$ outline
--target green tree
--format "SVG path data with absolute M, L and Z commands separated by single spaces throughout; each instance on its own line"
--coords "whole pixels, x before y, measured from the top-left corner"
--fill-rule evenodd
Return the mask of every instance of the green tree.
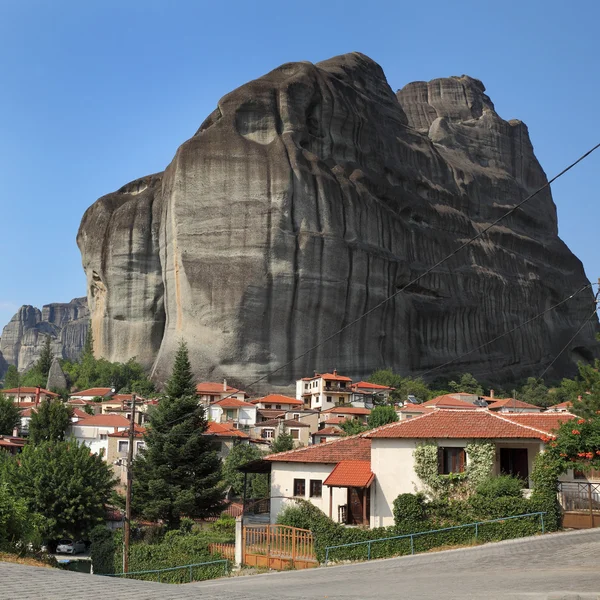
M 101 456 L 91 453 L 88 447 L 70 440 L 61 442 L 43 442 L 37 445 L 28 444 L 24 448 L 11 472 L 11 486 L 16 496 L 26 501 L 29 512 L 42 515 L 44 519 L 44 537 L 55 538 L 64 536 L 75 537 L 85 536 L 95 526 L 104 522 L 105 514 L 105 505 L 109 499 L 114 482 L 111 468 Z
M 288 451 L 294 449 L 294 442 L 291 434 L 281 433 L 273 442 L 271 446 L 271 453 L 276 453 Z
M 424 402 L 434 397 L 434 395 L 427 384 L 420 378 L 415 378 L 407 377 L 403 379 L 401 384 L 397 391 L 399 398 L 402 402 L 406 401 L 409 395 L 412 395 L 422 402 Z
M 17 406 L 13 401 L 11 397 L 5 397 L 3 393 L 0 396 L 0 435 L 12 435 L 13 429 L 19 426 L 20 422 L 20 412 Z
M 46 335 L 44 343 L 38 360 L 36 366 L 36 370 L 43 376 L 47 379 L 52 363 L 54 356 L 51 349 L 51 339 L 49 335 Z
M 369 416 L 367 422 L 369 430 L 370 429 L 398 421 L 398 416 L 393 406 L 386 405 L 388 406 L 378 406 L 374 407 Z
M 481 385 L 474 376 L 469 373 L 465 373 L 460 377 L 459 381 L 450 381 L 448 385 L 451 391 L 454 393 L 462 392 L 472 394 L 482 395 L 484 391 Z
M 52 401 L 44 400 L 40 404 L 36 412 L 32 412 L 31 419 L 29 425 L 29 438 L 30 443 L 35 444 L 48 441 L 60 441 L 64 440 L 66 430 L 71 421 L 72 413 L 72 408 L 64 404 L 60 401 Z
M 39 370 L 36 363 L 34 367 L 22 374 L 21 379 L 21 386 L 34 387 L 44 387 L 47 382 L 47 376 L 44 376 Z
M 347 419 L 341 423 L 340 426 L 345 436 L 356 435 L 364 432 L 369 428 L 364 425 L 357 419 Z
M 166 392 L 149 416 L 149 427 L 145 436 L 146 450 L 138 455 L 134 464 L 134 506 L 136 513 L 152 520 L 163 519 L 170 529 L 177 529 L 182 516 L 199 518 L 213 515 L 221 510 L 223 493 L 221 487 L 221 463 L 213 447 L 212 440 L 204 434 L 207 424 L 203 408 L 198 402 L 186 345 L 182 342 L 177 352 L 172 373 L 166 385 Z
M 243 495 L 244 481 L 244 474 L 239 471 L 238 468 L 250 462 L 260 459 L 262 455 L 256 447 L 250 444 L 242 443 L 235 443 L 226 457 L 223 462 L 223 467 L 222 471 L 224 483 L 231 488 L 233 492 L 237 497 Z M 253 481 L 257 474 L 247 474 L 247 492 L 252 489 Z
M 520 390 L 518 397 L 521 400 L 538 406 L 545 407 L 551 404 L 552 399 L 548 392 L 548 388 L 544 384 L 543 380 L 539 380 L 534 377 L 530 377 Z
M 20 381 L 20 375 L 15 365 L 9 365 L 9 366 L 5 375 L 4 388 L 9 389 L 18 388 Z

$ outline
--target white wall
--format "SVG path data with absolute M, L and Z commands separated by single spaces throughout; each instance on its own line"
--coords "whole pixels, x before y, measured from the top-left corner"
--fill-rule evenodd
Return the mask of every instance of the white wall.
M 105 427 L 83 426 L 78 426 L 77 423 L 73 423 L 70 427 L 72 436 L 81 444 L 88 446 L 93 453 L 98 454 L 103 450 L 104 452 L 104 457 L 106 460 L 108 449 L 108 434 L 117 431 L 121 431 L 127 429 L 126 427 Z M 105 440 L 100 439 L 100 435 L 107 435 Z
M 323 485 L 321 498 L 310 498 L 310 479 L 316 479 L 324 481 L 335 467 L 335 464 L 308 463 L 287 463 L 273 462 L 271 474 L 271 521 L 276 523 L 277 515 L 288 505 L 296 505 L 295 501 L 287 499 L 293 497 L 293 487 L 294 479 L 306 479 L 304 499 L 309 501 L 329 516 L 330 494 L 333 494 L 332 503 L 332 518 L 337 522 L 338 506 L 347 504 L 347 488 L 333 488 Z

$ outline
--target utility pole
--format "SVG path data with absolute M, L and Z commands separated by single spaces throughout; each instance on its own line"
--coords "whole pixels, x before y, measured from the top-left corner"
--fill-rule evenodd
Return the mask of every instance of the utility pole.
M 127 462 L 127 481 L 126 498 L 124 544 L 123 573 L 128 573 L 129 553 L 130 540 L 131 510 L 132 486 L 133 478 L 132 468 L 133 458 L 133 448 L 135 433 L 135 413 L 136 395 L 135 392 L 132 396 L 130 420 L 129 433 L 128 455 Z

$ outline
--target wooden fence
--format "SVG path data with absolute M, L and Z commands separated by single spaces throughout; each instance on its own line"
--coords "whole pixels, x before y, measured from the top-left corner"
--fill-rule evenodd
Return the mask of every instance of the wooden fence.
M 578 529 L 600 527 L 600 483 L 586 482 L 560 482 L 558 495 L 559 501 L 563 510 L 563 527 Z
M 302 569 L 317 566 L 312 533 L 308 530 L 280 525 L 260 525 L 243 527 L 243 560 L 244 564 L 280 570 L 291 568 Z
M 221 543 L 213 543 L 208 545 L 209 553 L 214 554 L 219 554 L 225 558 L 231 560 L 235 560 L 235 544 Z

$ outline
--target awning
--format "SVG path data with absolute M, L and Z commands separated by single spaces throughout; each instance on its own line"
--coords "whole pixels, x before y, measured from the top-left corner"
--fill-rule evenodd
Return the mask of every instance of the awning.
M 245 464 L 238 467 L 237 466 L 237 470 L 243 473 L 270 473 L 272 465 L 270 461 L 260 459 Z
M 371 471 L 371 465 L 369 461 L 340 461 L 324 482 L 324 485 L 332 487 L 359 487 L 366 488 L 370 486 L 375 476 Z

